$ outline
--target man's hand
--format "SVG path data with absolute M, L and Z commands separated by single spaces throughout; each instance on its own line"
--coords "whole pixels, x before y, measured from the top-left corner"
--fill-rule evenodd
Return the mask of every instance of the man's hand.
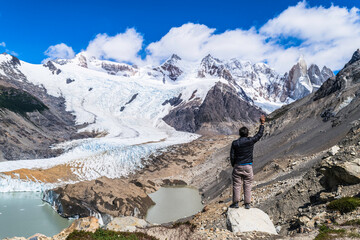
M 265 115 L 261 115 L 260 120 L 261 124 L 264 124 L 266 119 Z

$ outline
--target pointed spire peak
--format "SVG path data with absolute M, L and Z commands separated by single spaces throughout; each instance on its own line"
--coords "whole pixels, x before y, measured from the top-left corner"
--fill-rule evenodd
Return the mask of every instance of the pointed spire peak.
M 181 60 L 181 58 L 176 54 L 172 54 L 172 57 L 171 55 L 170 59 L 177 60 Z
M 214 61 L 220 63 L 222 62 L 218 59 L 214 57 L 210 54 L 206 55 L 202 60 L 202 62 L 209 62 Z
M 302 53 L 299 57 L 298 62 L 300 63 L 305 62 L 305 58 L 303 54 Z
M 356 62 L 360 60 L 360 49 L 357 49 L 353 54 L 351 60 L 344 66 L 346 67 L 354 63 L 355 62 Z

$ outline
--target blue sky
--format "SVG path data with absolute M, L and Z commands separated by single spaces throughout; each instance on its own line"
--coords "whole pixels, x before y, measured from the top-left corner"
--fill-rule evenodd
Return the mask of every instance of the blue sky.
M 149 55 L 154 63 L 162 61 L 172 50 L 181 54 L 182 50 L 171 47 L 164 41 L 160 41 L 164 36 L 168 36 L 171 29 L 180 28 L 188 23 L 194 24 L 181 34 L 187 34 L 190 28 L 208 37 L 225 38 L 224 32 L 233 30 L 233 35 L 246 35 L 263 42 L 264 47 L 270 49 L 274 46 L 285 51 L 288 55 L 293 46 L 300 50 L 291 54 L 283 61 L 293 61 L 296 55 L 303 54 L 312 61 L 310 52 L 303 49 L 308 45 L 315 44 L 319 39 L 312 41 L 304 29 L 298 29 L 296 33 L 291 31 L 284 25 L 288 18 L 286 15 L 271 27 L 269 21 L 276 19 L 285 14 L 288 9 L 299 5 L 299 1 L 271 1 L 267 0 L 259 1 L 190 1 L 186 0 L 182 1 L 84 1 L 51 1 L 15 1 L 1 1 L 0 17 L 0 50 L 15 54 L 22 60 L 33 63 L 39 63 L 47 57 L 55 58 L 60 50 L 56 49 L 47 56 L 43 53 L 51 46 L 55 46 L 62 43 L 72 49 L 75 54 L 87 49 L 90 41 L 96 42 L 97 49 L 93 48 L 98 57 L 118 61 L 138 63 Z M 129 46 L 137 53 L 131 52 L 131 57 L 118 58 L 100 47 L 99 44 L 107 42 L 111 50 L 121 47 L 118 41 L 110 44 L 118 36 L 126 37 L 130 35 L 139 40 L 137 46 Z M 316 15 L 318 10 L 322 14 L 324 9 L 330 10 L 332 4 L 328 1 L 314 1 L 308 0 L 298 7 L 300 18 L 302 13 Z M 282 54 L 280 50 L 276 52 L 256 52 L 252 58 L 251 52 L 238 51 L 236 57 L 247 58 L 253 61 L 261 61 L 274 62 L 275 69 L 283 63 L 272 60 L 274 54 Z M 353 0 L 331 1 L 336 8 L 333 12 L 346 9 L 348 15 L 360 16 L 356 9 L 360 8 L 360 2 Z M 359 24 L 358 19 L 346 20 L 344 24 Z M 221 49 L 215 51 L 221 58 L 235 56 L 222 54 Z M 194 59 L 204 53 L 200 52 L 198 56 L 192 56 L 188 53 L 184 53 L 185 58 Z M 331 44 L 337 36 L 332 35 L 327 41 Z M 98 34 L 103 34 L 103 41 L 97 42 Z M 208 40 L 203 40 L 199 48 L 203 47 Z M 323 56 L 319 61 L 323 63 L 328 56 Z M 175 37 L 168 40 L 177 41 L 180 33 Z M 329 15 L 325 12 L 323 18 L 318 21 L 325 19 Z M 212 53 L 211 46 L 207 46 L 208 52 Z M 326 48 L 325 44 L 315 48 Z M 127 29 L 135 30 L 125 34 Z M 232 52 L 230 48 L 222 52 Z M 124 56 L 128 53 L 119 50 Z M 254 49 L 263 47 L 253 45 Z M 350 50 L 346 50 L 347 58 L 349 54 Z M 72 53 L 63 55 L 72 57 Z M 345 61 L 344 57 L 337 62 Z M 355 45 L 351 51 L 357 50 Z M 350 12 L 355 7 L 355 13 Z M 277 29 L 283 29 L 284 34 Z M 307 10 L 314 9 L 315 13 Z M 345 38 L 340 35 L 337 39 Z M 269 47 L 269 42 L 274 45 Z M 192 39 L 188 44 L 192 45 Z M 243 41 L 239 40 L 239 46 Z M 168 47 L 168 52 L 164 51 Z M 341 66 L 337 63 L 336 67 Z

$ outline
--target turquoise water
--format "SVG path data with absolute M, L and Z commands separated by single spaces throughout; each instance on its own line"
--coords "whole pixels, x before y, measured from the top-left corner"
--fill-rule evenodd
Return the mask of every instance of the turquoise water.
M 32 192 L 13 192 L 11 193 L 0 193 L 0 239 L 7 237 L 12 237 L 16 236 L 20 237 L 29 237 L 36 233 L 41 233 L 47 236 L 52 236 L 60 232 L 71 224 L 72 220 L 65 219 L 60 216 L 53 210 L 49 204 L 44 203 L 41 199 L 40 193 Z
M 162 187 L 157 191 L 149 195 L 150 197 L 156 204 L 149 209 L 147 213 L 146 220 L 151 223 L 155 223 L 160 224 L 178 220 L 179 219 L 193 215 L 202 210 L 203 206 L 201 202 L 201 197 L 198 190 L 188 187 Z

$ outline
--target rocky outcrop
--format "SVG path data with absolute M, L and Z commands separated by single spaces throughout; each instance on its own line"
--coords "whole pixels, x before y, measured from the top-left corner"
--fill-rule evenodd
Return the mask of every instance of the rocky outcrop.
M 360 119 L 360 97 L 359 90 L 360 86 L 357 74 L 360 69 L 359 61 L 355 61 L 339 72 L 335 78 L 328 79 L 317 92 L 293 103 L 283 107 L 269 115 L 268 126 L 264 137 L 257 145 L 255 156 L 258 167 L 266 159 L 275 159 L 281 171 L 284 162 L 290 163 L 296 159 L 302 161 L 311 156 L 313 160 L 303 164 L 303 169 L 300 162 L 293 162 L 298 171 L 290 171 L 284 176 L 279 177 L 279 179 L 293 179 L 298 173 L 299 178 L 294 185 L 285 190 L 279 191 L 272 197 L 257 206 L 270 215 L 276 225 L 284 225 L 288 224 L 284 231 L 311 231 L 305 229 L 314 229 L 316 225 L 330 220 L 332 214 L 324 214 L 325 203 L 334 199 L 346 196 L 353 196 L 359 194 L 358 187 L 359 183 L 359 157 Z M 265 173 L 267 168 L 263 168 L 261 175 Z M 332 88 L 335 91 L 327 91 Z
M 106 225 L 106 229 L 108 230 L 126 232 L 133 232 L 137 230 L 137 228 L 144 228 L 150 225 L 149 223 L 142 219 L 137 218 L 135 217 L 128 216 L 124 217 L 117 217 L 112 220 Z
M 180 60 L 181 62 L 181 58 L 175 54 L 174 53 L 171 57 L 160 66 L 156 68 L 153 69 L 160 72 L 163 74 L 163 81 L 165 82 L 166 77 L 167 77 L 173 81 L 176 81 L 180 76 L 183 72 L 179 66 L 178 67 Z
M 43 199 L 51 204 L 62 217 L 77 217 L 97 216 L 98 218 L 102 218 L 106 217 L 106 214 L 113 216 L 129 216 L 144 217 L 149 207 L 154 204 L 150 197 L 146 194 L 142 188 L 133 183 L 120 179 L 111 179 L 104 177 L 91 181 L 86 181 L 75 184 L 71 184 L 51 190 L 47 191 Z M 127 189 L 127 191 L 123 191 L 123 189 Z
M 314 64 L 311 64 L 307 72 L 307 73 L 312 84 L 316 89 L 317 90 L 328 78 L 333 77 L 335 76 L 331 70 L 325 66 L 323 67 L 321 71 L 320 70 L 318 66 Z
M 61 70 L 56 67 L 53 63 L 53 62 L 49 60 L 49 61 L 46 62 L 48 63 L 43 64 L 43 66 L 49 69 L 52 73 L 52 74 L 56 74 L 57 75 L 61 73 Z
M 57 98 L 49 95 L 44 88 L 29 83 L 25 75 L 21 73 L 18 68 L 21 64 L 19 60 L 9 55 L 2 55 L 2 61 L 0 64 L 0 68 L 6 75 L 0 75 L 0 89 L 1 93 L 0 100 L 0 114 L 2 120 L 0 124 L 0 143 L 0 160 L 6 160 L 53 157 L 61 153 L 61 150 L 53 150 L 48 147 L 52 144 L 68 140 L 77 136 L 77 129 L 75 125 L 75 117 L 69 112 L 65 111 L 65 102 L 63 98 Z M 48 66 L 53 66 L 52 62 L 48 61 Z M 56 72 L 58 70 L 52 69 Z
M 232 80 L 232 76 L 230 72 L 226 67 L 219 59 L 215 58 L 214 58 L 209 54 L 204 58 L 202 59 L 198 72 L 198 77 L 203 78 L 205 78 L 207 74 L 208 75 L 221 78 L 228 80 Z
M 105 70 L 108 74 L 113 75 L 120 75 L 129 77 L 130 76 L 134 75 L 136 72 L 131 66 L 124 64 L 114 63 L 102 62 L 101 64 L 101 68 Z
M 276 230 L 268 215 L 260 209 L 254 208 L 247 209 L 243 208 L 233 209 L 235 208 L 229 208 L 227 212 L 227 222 L 229 229 L 233 232 L 250 232 L 254 231 L 263 232 L 274 234 L 277 234 Z
M 263 112 L 243 99 L 243 97 L 236 92 L 235 88 L 219 82 L 208 92 L 203 102 L 202 102 L 197 99 L 187 102 L 181 103 L 169 112 L 169 114 L 162 119 L 168 124 L 178 130 L 182 131 L 208 133 L 219 133 L 230 134 L 235 132 L 241 124 L 251 124 L 258 121 L 258 119 Z
M 336 189 L 340 185 L 351 185 L 360 183 L 360 154 L 359 150 L 360 142 L 360 122 L 358 121 L 353 122 L 353 126 L 347 135 L 343 140 L 339 142 L 339 145 L 334 148 L 338 151 L 331 151 L 327 157 L 323 160 L 320 166 L 320 171 L 324 176 L 322 180 L 323 185 L 328 189 Z

